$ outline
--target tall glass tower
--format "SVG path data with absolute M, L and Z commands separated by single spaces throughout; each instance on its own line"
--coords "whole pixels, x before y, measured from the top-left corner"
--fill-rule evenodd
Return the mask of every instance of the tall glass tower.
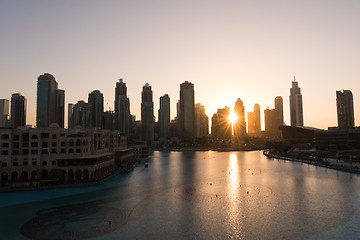
M 295 77 L 294 75 L 294 80 L 292 83 L 292 88 L 290 88 L 290 112 L 291 126 L 303 126 L 303 110 L 302 99 L 301 90 L 298 86 L 298 82 L 296 82 Z

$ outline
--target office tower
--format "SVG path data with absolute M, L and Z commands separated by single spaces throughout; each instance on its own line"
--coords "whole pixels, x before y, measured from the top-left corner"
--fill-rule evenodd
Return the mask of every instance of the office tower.
M 91 128 L 91 106 L 90 104 L 83 101 L 78 101 L 75 105 L 73 109 L 73 123 L 75 127 L 78 126 L 80 126 L 84 128 Z
M 142 95 L 141 112 L 141 116 L 142 136 L 142 140 L 146 142 L 147 145 L 151 146 L 154 140 L 154 120 L 153 99 L 153 94 L 151 88 L 151 87 L 147 82 L 143 88 Z
M 127 96 L 127 90 L 126 83 L 123 82 L 123 79 L 121 79 L 116 83 L 115 94 L 115 99 L 114 103 L 115 107 L 115 129 L 120 131 L 121 132 L 129 134 L 128 135 L 129 137 L 131 130 L 131 121 L 130 106 L 130 102 L 128 97 Z
M 195 111 L 194 88 L 194 84 L 187 81 L 186 81 L 180 85 L 180 122 L 179 126 L 180 128 L 181 140 L 185 142 L 192 143 L 194 142 L 195 133 L 194 129 L 195 117 Z
M 114 130 L 115 120 L 115 115 L 114 111 L 105 111 L 103 115 L 103 128 L 106 129 L 110 130 Z
M 103 126 L 103 118 L 104 106 L 103 102 L 104 100 L 103 95 L 99 90 L 95 90 L 88 94 L 88 103 L 90 104 L 91 112 L 91 127 L 94 128 L 102 128 Z
M 170 136 L 170 99 L 167 93 L 164 96 L 160 97 L 160 108 L 158 112 L 158 116 L 159 126 L 160 137 L 169 138 Z
M 354 116 L 353 97 L 352 92 L 349 90 L 343 90 L 343 92 L 339 91 L 336 91 L 337 112 L 338 123 L 338 127 L 341 128 L 352 128 L 355 126 L 354 121 Z
M 229 120 L 230 110 L 226 105 L 225 107 L 221 109 L 217 109 L 217 112 L 213 115 L 212 119 L 211 134 L 213 138 L 221 140 L 227 140 L 231 139 L 232 135 L 232 128 L 231 123 Z
M 11 104 L 11 127 L 15 128 L 19 126 L 26 126 L 26 113 L 27 101 L 25 97 L 18 93 L 14 93 L 13 95 L 12 93 Z
M 9 100 L 7 99 L 0 99 L 0 127 L 7 127 L 7 125 L 9 114 Z
M 74 128 L 73 117 L 73 113 L 75 105 L 76 104 L 69 103 L 68 106 L 68 128 Z
M 37 83 L 37 112 L 36 121 L 37 127 L 47 127 L 51 125 L 49 124 L 55 123 L 59 124 L 60 127 L 64 127 L 64 114 L 65 94 L 64 90 L 58 89 L 58 84 L 56 81 L 54 76 L 48 73 L 39 76 Z
M 234 135 L 235 139 L 238 139 L 246 135 L 246 131 L 245 114 L 245 108 L 243 104 L 243 102 L 239 97 L 235 103 L 234 112 L 234 113 L 237 117 L 237 119 L 233 126 L 234 128 Z
M 277 96 L 274 100 L 276 118 L 275 120 L 277 127 L 282 125 L 284 124 L 283 109 L 283 100 L 281 96 Z
M 260 108 L 259 104 L 256 104 L 255 103 L 253 112 L 248 112 L 248 133 L 257 133 L 261 132 L 261 123 Z
M 294 75 L 294 80 L 292 83 L 292 88 L 290 88 L 290 112 L 291 126 L 303 126 L 303 112 L 302 99 L 301 90 L 298 86 L 298 82 L 295 81 L 295 77 Z
M 64 124 L 65 114 L 64 116 L 65 110 L 65 91 L 60 89 L 58 89 L 57 92 L 56 110 L 56 123 L 58 123 L 61 128 L 64 128 Z
M 269 109 L 269 107 L 268 106 L 266 110 L 264 110 L 265 124 L 265 131 L 269 133 L 273 136 L 278 135 L 276 136 L 280 135 L 280 132 L 279 127 L 283 125 L 284 121 L 283 120 L 283 101 L 282 97 L 278 96 L 274 99 L 275 107 L 274 109 Z
M 275 120 L 275 109 L 269 109 L 269 107 L 267 107 L 264 111 L 265 128 L 265 130 L 268 134 L 268 132 L 273 132 L 275 129 L 274 118 Z
M 205 107 L 203 106 L 199 103 L 195 104 L 195 138 L 200 138 L 208 135 L 209 133 L 209 121 L 208 117 L 205 113 Z

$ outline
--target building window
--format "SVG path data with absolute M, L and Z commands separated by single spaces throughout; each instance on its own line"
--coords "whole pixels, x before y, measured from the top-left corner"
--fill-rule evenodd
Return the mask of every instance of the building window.
M 1 137 L 2 140 L 6 140 L 9 139 L 9 135 L 5 134 L 4 133 Z
M 48 146 L 48 142 L 42 142 L 42 148 L 47 148 Z
M 49 133 L 41 133 L 41 138 L 49 138 Z
M 29 153 L 28 149 L 23 149 L 22 152 L 23 155 L 27 155 Z
M 29 140 L 29 133 L 22 133 L 22 141 L 24 142 L 28 142 Z
M 17 162 L 13 162 L 13 166 L 18 166 L 18 163 Z
M 61 141 L 61 147 L 65 147 L 66 145 L 65 141 Z
M 13 150 L 13 154 L 12 152 L 13 155 L 18 155 L 19 154 L 19 150 Z
M 2 144 L 3 149 L 4 148 L 8 148 L 9 147 L 9 143 L 5 142 L 3 143 Z
M 55 154 L 53 153 L 56 153 L 56 149 L 52 149 L 51 152 L 51 153 Z
M 13 148 L 19 148 L 19 143 L 18 142 L 14 142 L 13 144 Z
M 32 135 L 31 139 L 35 139 L 33 140 L 38 139 L 38 136 L 36 135 Z
M 13 140 L 16 141 L 20 140 L 19 139 L 19 135 L 18 134 L 14 134 L 13 136 Z
M 31 154 L 38 154 L 38 150 L 31 150 Z
M 56 134 L 52 134 L 52 139 L 56 139 Z
M 8 150 L 2 150 L 1 153 L 1 155 L 8 155 Z
M 56 147 L 57 146 L 57 142 L 52 142 L 52 147 Z
M 32 142 L 31 145 L 31 147 L 38 147 L 38 142 Z
M 28 164 L 28 162 L 27 161 L 23 161 L 23 166 L 27 166 Z
M 5 162 L 3 162 L 2 165 L 2 167 L 7 167 L 7 163 Z
M 37 165 L 37 162 L 36 161 L 32 161 L 32 165 L 35 166 Z
M 29 146 L 29 142 L 23 142 L 22 147 L 28 147 Z
M 66 153 L 66 149 L 62 148 L 61 151 L 61 153 Z

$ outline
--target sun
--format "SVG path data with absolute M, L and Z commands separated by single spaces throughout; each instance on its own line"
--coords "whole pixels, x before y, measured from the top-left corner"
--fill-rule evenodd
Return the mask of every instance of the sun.
M 236 114 L 232 111 L 231 111 L 228 118 L 229 122 L 233 124 L 236 122 L 237 118 Z

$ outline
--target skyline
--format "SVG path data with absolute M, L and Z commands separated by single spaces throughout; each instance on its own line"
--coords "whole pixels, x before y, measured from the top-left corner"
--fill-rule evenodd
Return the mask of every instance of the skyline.
M 337 126 L 336 101 L 336 90 L 351 89 L 354 99 L 355 126 L 359 126 L 360 114 L 357 107 L 360 102 L 360 45 L 360 31 L 356 25 L 360 20 L 360 1 L 337 2 L 333 1 L 270 3 L 260 1 L 249 3 L 229 1 L 225 4 L 212 1 L 189 2 L 160 4 L 160 1 L 146 2 L 114 2 L 98 3 L 94 1 L 65 2 L 49 3 L 42 1 L 16 3 L 5 1 L 0 3 L 0 26 L 3 36 L 0 40 L 0 77 L 1 81 L 0 98 L 10 99 L 12 94 L 18 92 L 27 98 L 27 123 L 34 125 L 36 120 L 36 78 L 47 71 L 54 75 L 61 89 L 66 91 L 65 105 L 87 99 L 88 94 L 94 90 L 100 90 L 104 95 L 104 110 L 114 109 L 114 90 L 117 81 L 122 78 L 127 85 L 131 112 L 140 120 L 141 88 L 147 82 L 152 86 L 156 120 L 160 95 L 169 94 L 172 120 L 176 114 L 176 103 L 179 99 L 179 87 L 182 82 L 188 81 L 194 83 L 195 93 L 195 102 L 203 105 L 209 118 L 220 108 L 227 106 L 232 109 L 238 97 L 244 102 L 246 115 L 253 110 L 254 104 L 258 103 L 261 109 L 262 129 L 264 129 L 264 110 L 268 106 L 273 109 L 273 99 L 277 96 L 284 98 L 284 122 L 290 126 L 289 99 L 291 81 L 295 75 L 301 89 L 303 98 L 304 125 L 322 128 Z M 65 117 L 67 123 L 67 109 Z

